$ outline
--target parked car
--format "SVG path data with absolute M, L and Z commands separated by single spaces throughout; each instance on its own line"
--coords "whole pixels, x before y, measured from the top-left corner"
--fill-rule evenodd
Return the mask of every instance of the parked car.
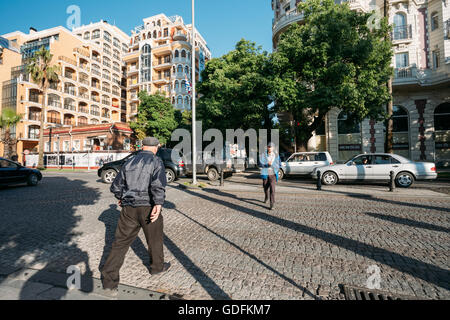
M 165 168 L 167 182 L 170 183 L 174 182 L 176 179 L 185 174 L 185 165 L 181 157 L 178 157 L 174 163 L 171 157 L 172 149 L 160 148 L 157 153 L 157 156 L 161 158 L 163 161 Z M 121 168 L 124 163 L 136 155 L 140 151 L 136 151 L 131 154 L 124 159 L 104 164 L 98 171 L 98 175 L 104 183 L 112 184 Z
M 236 159 L 232 159 L 227 162 L 224 158 L 222 162 L 216 163 L 213 158 L 215 156 L 204 152 L 198 152 L 197 155 L 196 172 L 200 175 L 206 174 L 210 181 L 217 181 L 220 177 L 221 172 L 224 171 L 224 178 L 232 176 L 233 172 L 238 171 L 245 171 L 245 159 L 239 159 L 242 161 L 237 161 Z M 192 155 L 188 154 L 183 157 L 186 163 L 186 175 L 191 176 L 193 173 L 193 166 L 191 162 L 186 159 L 192 159 Z M 211 161 L 206 161 L 209 159 Z
M 331 156 L 328 152 L 303 152 L 292 154 L 286 161 L 281 163 L 281 166 L 279 174 L 280 179 L 282 179 L 286 176 L 293 175 L 311 175 L 315 168 L 326 166 L 333 165 L 333 160 Z
M 0 185 L 10 185 L 22 183 L 26 183 L 30 186 L 37 186 L 38 182 L 42 180 L 42 175 L 39 170 L 27 168 L 23 166 L 16 162 L 2 158 L 0 158 Z
M 407 188 L 411 186 L 417 180 L 432 180 L 437 178 L 436 164 L 428 162 L 414 162 L 401 156 L 393 154 L 363 154 L 355 157 L 344 164 L 322 167 L 320 169 L 322 177 L 322 183 L 326 185 L 334 185 L 340 181 L 349 180 L 369 181 L 380 180 L 390 180 L 390 172 L 394 171 L 395 182 L 398 187 Z M 317 179 L 317 169 L 312 174 L 313 178 Z

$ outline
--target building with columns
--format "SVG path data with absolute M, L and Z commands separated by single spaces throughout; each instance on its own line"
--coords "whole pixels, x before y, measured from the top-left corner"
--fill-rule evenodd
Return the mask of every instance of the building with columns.
M 393 27 L 392 37 L 394 54 L 392 62 L 394 69 L 393 91 L 394 107 L 394 152 L 416 161 L 435 161 L 442 165 L 450 165 L 450 0 L 389 0 L 389 19 Z M 308 148 L 312 150 L 327 150 L 337 161 L 344 161 L 359 153 L 370 152 L 384 152 L 385 131 L 383 123 L 376 123 L 368 119 L 356 126 L 346 123 L 347 115 L 335 108 L 329 112 L 323 125 L 309 142 Z M 273 42 L 275 50 L 280 36 L 291 23 L 302 23 L 303 15 L 297 11 L 296 4 L 301 0 L 272 0 L 272 7 L 274 11 L 273 30 Z M 382 14 L 383 10 L 383 0 L 350 0 L 338 2 L 348 2 L 352 9 L 367 12 L 378 9 Z

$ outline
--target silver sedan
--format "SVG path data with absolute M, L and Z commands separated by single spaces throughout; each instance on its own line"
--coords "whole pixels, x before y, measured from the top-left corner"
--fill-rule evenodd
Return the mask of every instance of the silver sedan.
M 432 180 L 437 178 L 436 167 L 434 163 L 428 162 L 414 162 L 398 155 L 392 154 L 363 154 L 357 156 L 346 163 L 337 165 L 327 166 L 315 169 L 312 174 L 313 178 L 317 179 L 317 171 L 321 171 L 322 183 L 326 185 L 333 185 L 341 181 L 390 180 L 390 171 L 394 171 L 395 182 L 398 187 L 407 188 L 411 186 L 415 180 Z

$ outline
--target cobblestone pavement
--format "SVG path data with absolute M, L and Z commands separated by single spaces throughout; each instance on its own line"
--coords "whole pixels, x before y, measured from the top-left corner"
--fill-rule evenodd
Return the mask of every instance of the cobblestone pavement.
M 142 231 L 128 253 L 121 274 L 122 284 L 180 296 L 186 299 L 340 299 L 338 284 L 346 284 L 365 287 L 370 275 L 366 270 L 373 265 L 380 267 L 381 289 L 395 293 L 433 299 L 450 299 L 450 262 L 449 258 L 450 200 L 444 197 L 431 199 L 383 199 L 356 196 L 350 192 L 323 196 L 309 194 L 307 189 L 293 193 L 278 193 L 276 209 L 270 212 L 262 202 L 262 193 L 252 192 L 183 189 L 172 186 L 168 188 L 167 201 L 164 211 L 166 260 L 172 262 L 170 272 L 151 277 L 148 272 L 148 256 Z M 0 225 L 0 266 L 16 269 L 23 268 L 39 269 L 43 272 L 65 272 L 69 265 L 78 265 L 84 274 L 100 278 L 99 266 L 104 261 L 112 243 L 119 212 L 107 185 L 102 184 L 94 173 L 60 174 L 47 173 L 39 187 L 16 187 L 0 190 L 0 202 L 2 221 Z

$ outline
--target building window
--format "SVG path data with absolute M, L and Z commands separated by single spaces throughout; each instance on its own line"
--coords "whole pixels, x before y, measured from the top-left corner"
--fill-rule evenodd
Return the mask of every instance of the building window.
M 435 12 L 431 14 L 431 31 L 433 31 L 437 29 L 438 27 L 439 29 L 439 17 L 437 12 Z
M 94 30 L 92 34 L 92 39 L 96 39 L 100 38 L 100 30 Z
M 63 142 L 63 152 L 69 152 L 70 150 L 70 141 L 67 140 Z
M 438 50 L 436 50 L 432 52 L 432 54 L 433 68 L 435 69 L 439 68 L 440 64 L 440 51 Z
M 395 55 L 396 64 L 396 68 L 405 68 L 409 66 L 409 56 L 407 52 L 405 53 L 399 53 Z
M 393 106 L 393 122 L 394 126 L 393 131 L 393 148 L 396 154 L 409 158 L 409 117 L 408 113 L 406 109 L 400 106 Z
M 362 148 L 361 125 L 350 113 L 350 115 L 344 112 L 341 112 L 338 118 L 338 126 L 339 160 L 348 160 L 361 152 Z
M 39 139 L 39 126 L 30 126 L 28 129 L 28 138 L 31 139 Z
M 436 107 L 434 114 L 435 134 L 435 139 L 436 159 L 450 159 L 450 103 L 444 103 Z

